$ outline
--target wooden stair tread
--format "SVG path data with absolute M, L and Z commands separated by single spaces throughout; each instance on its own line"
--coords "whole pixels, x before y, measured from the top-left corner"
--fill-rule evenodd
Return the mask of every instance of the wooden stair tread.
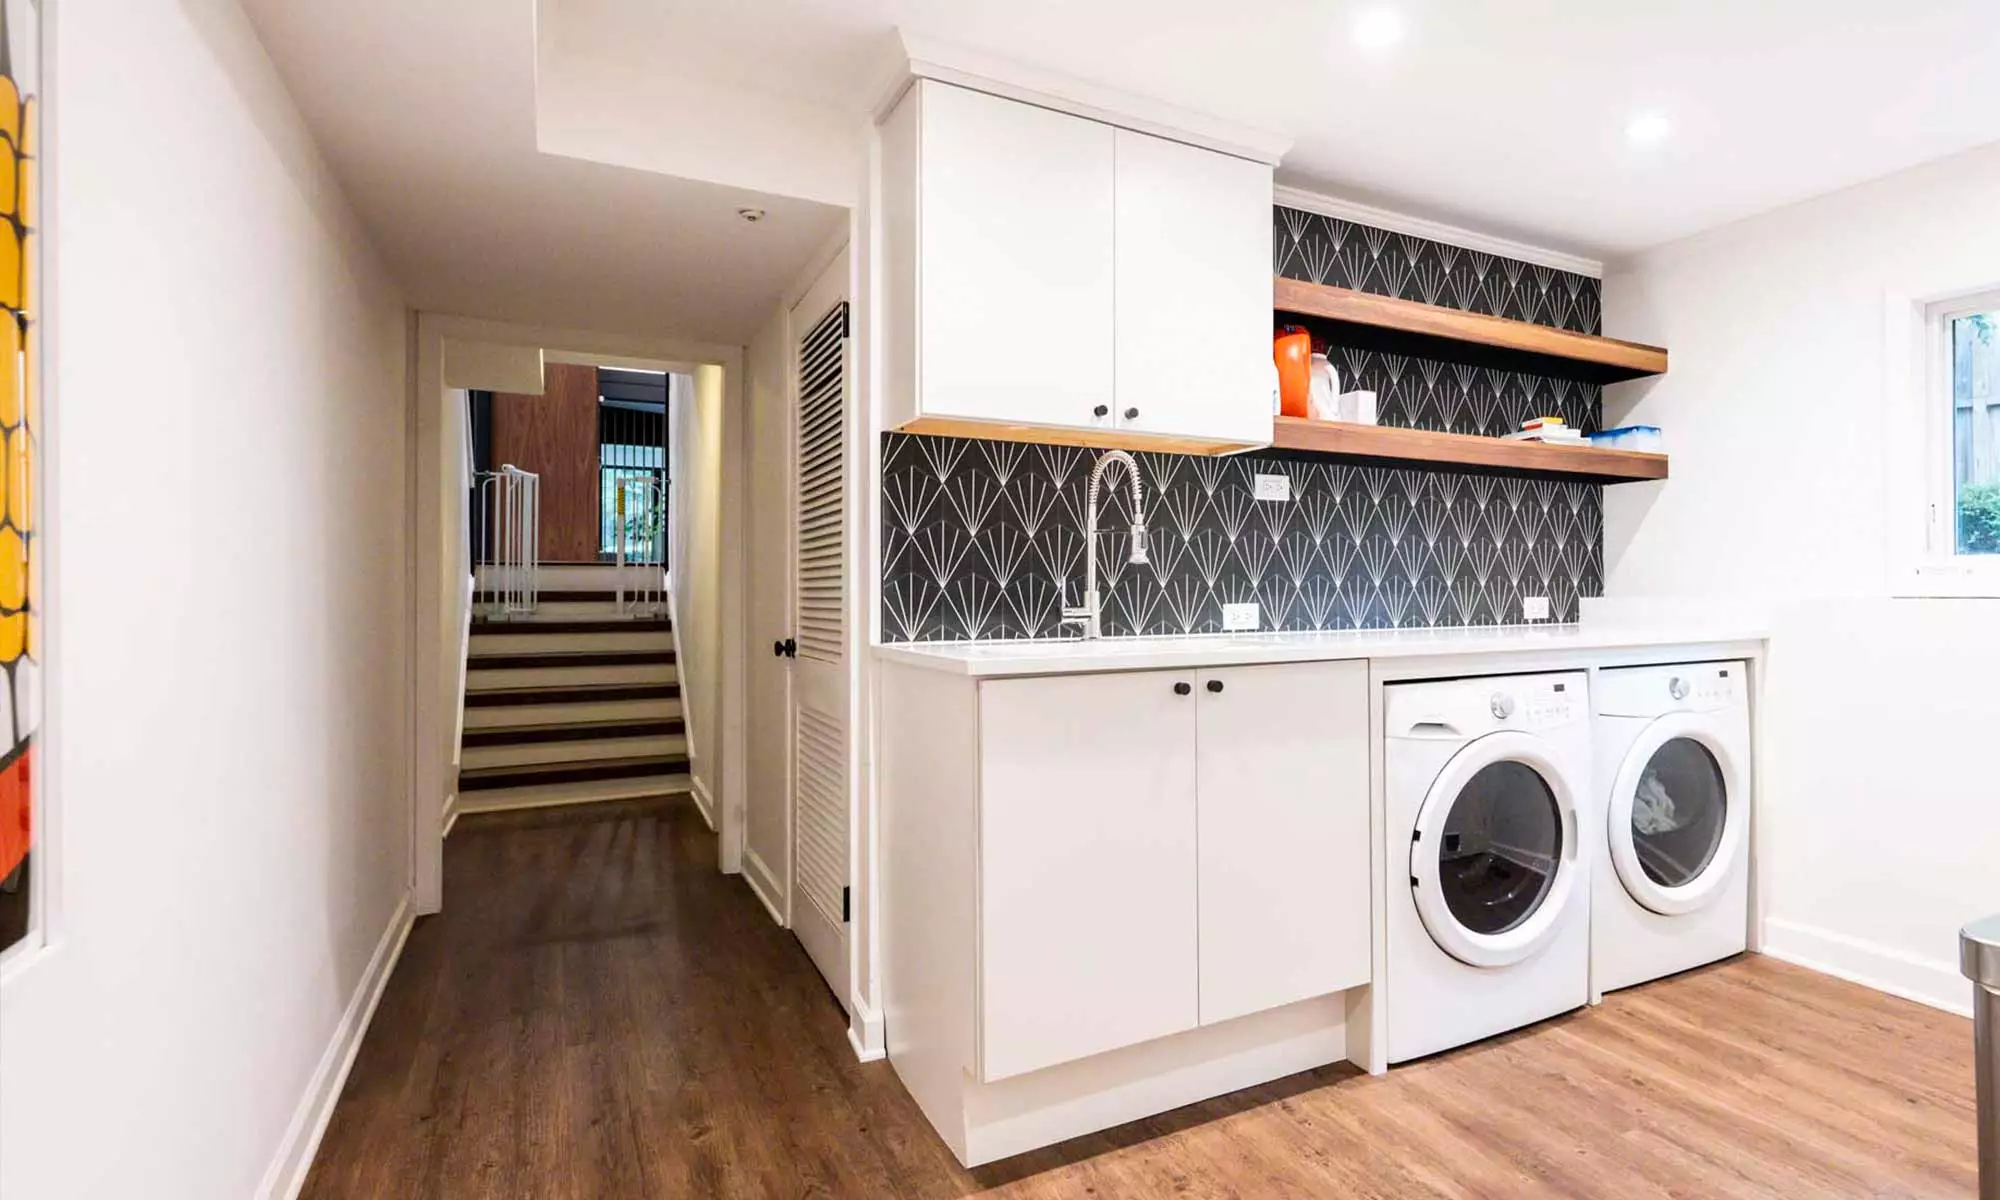
M 634 720 L 569 724 L 550 724 L 495 728 L 467 729 L 461 744 L 467 748 L 476 747 L 679 735 L 685 731 L 684 718 L 656 718 Z
M 575 651 L 555 651 L 536 653 L 516 653 L 476 654 L 468 656 L 467 667 L 471 671 L 488 670 L 550 669 L 673 664 L 677 656 L 672 649 L 649 649 L 645 650 Z
M 518 786 L 532 786 L 556 783 L 647 777 L 683 773 L 689 769 L 690 761 L 684 753 L 551 763 L 544 763 L 461 769 L 457 777 L 460 791 L 486 790 Z
M 586 589 L 542 589 L 535 592 L 538 602 L 559 603 L 615 602 L 619 594 L 616 588 L 590 588 Z M 482 589 L 474 593 L 475 600 L 481 602 L 497 602 L 503 600 L 506 594 L 504 590 L 494 589 Z M 654 594 L 664 595 L 664 587 L 634 588 L 625 589 L 623 595 L 631 602 L 641 595 Z
M 579 704 L 674 698 L 681 696 L 679 683 L 648 683 L 644 684 L 609 684 L 495 689 L 467 692 L 466 700 L 467 707 L 487 707 L 516 705 Z
M 472 625 L 474 635 L 633 633 L 672 633 L 672 622 L 665 618 L 610 618 L 599 619 L 548 621 L 519 620 L 511 621 L 476 617 Z

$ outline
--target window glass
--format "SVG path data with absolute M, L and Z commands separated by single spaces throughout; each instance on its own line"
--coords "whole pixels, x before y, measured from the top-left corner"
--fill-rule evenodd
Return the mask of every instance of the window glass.
M 1957 554 L 2000 554 L 2000 343 L 2000 310 L 1961 315 L 1949 320 L 1952 380 L 1953 487 Z
M 1538 772 L 1519 762 L 1505 761 L 1484 766 L 1459 793 L 1445 822 L 1438 851 L 1440 888 L 1449 911 L 1466 928 L 1479 934 L 1498 934 L 1517 927 L 1540 907 L 1552 884 L 1563 845 L 1561 813 L 1554 794 Z

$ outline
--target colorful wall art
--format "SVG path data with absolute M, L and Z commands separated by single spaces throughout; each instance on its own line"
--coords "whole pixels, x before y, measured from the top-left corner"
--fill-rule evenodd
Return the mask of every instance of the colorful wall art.
M 38 511 L 41 289 L 38 234 L 40 182 L 39 9 L 34 0 L 6 0 L 0 7 L 0 219 L 0 367 L 0 470 L 4 470 L 4 488 L 0 488 L 0 669 L 6 677 L 0 703 L 0 879 L 0 951 L 25 940 L 36 928 L 35 895 L 35 736 L 41 711 L 39 562 L 43 546 Z

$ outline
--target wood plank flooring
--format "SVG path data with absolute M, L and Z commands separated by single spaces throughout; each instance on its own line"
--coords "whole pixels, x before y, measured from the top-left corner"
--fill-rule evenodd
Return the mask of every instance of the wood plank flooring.
M 715 873 L 715 840 L 686 798 L 462 818 L 447 848 L 447 912 L 417 927 L 364 1044 L 304 1192 L 306 1198 L 821 1198 L 1432 1197 L 1969 1197 L 1976 1193 L 1970 1022 L 1755 956 L 1614 995 L 1601 1007 L 1370 1079 L 1344 1067 L 1310 1073 L 970 1172 L 959 1169 L 884 1063 L 856 1064 L 836 1005 L 792 936 L 774 926 L 743 882 Z

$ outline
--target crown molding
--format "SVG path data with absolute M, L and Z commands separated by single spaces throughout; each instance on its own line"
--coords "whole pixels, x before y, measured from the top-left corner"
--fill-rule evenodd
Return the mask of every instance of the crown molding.
M 1604 265 L 1601 261 L 1540 247 L 1291 186 L 1279 185 L 1274 188 L 1274 202 L 1279 205 L 1464 248 L 1505 257 L 1599 279 L 1603 277 Z
M 872 112 L 879 124 L 916 80 L 927 79 L 975 90 L 1276 167 L 1292 143 L 1290 137 L 1224 121 L 1154 99 L 1114 90 L 1028 64 L 897 30 L 899 52 L 889 66 Z

